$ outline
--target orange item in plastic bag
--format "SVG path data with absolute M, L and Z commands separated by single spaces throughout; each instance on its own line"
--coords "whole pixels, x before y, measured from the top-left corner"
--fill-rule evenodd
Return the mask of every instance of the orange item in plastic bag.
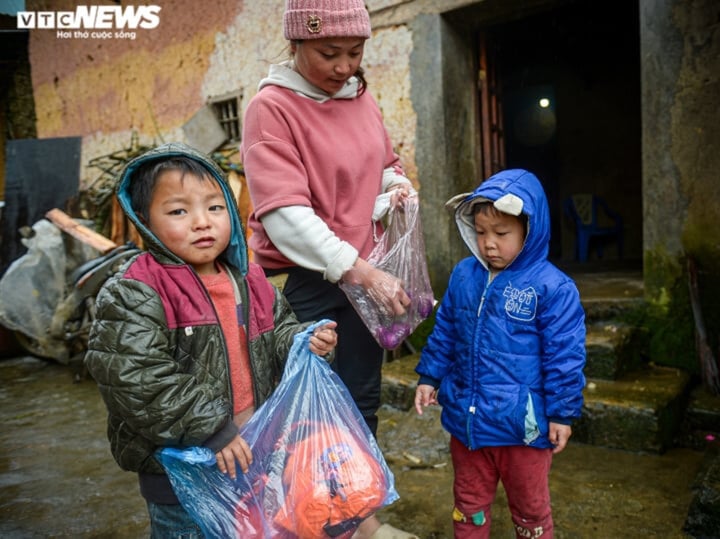
M 275 517 L 275 523 L 301 538 L 340 537 L 353 532 L 362 520 L 368 517 L 382 505 L 387 491 L 386 477 L 376 459 L 362 448 L 352 433 L 340 429 L 335 425 L 326 425 L 316 423 L 309 425 L 300 425 L 300 429 L 310 429 L 310 433 L 288 447 L 288 458 L 283 475 L 286 492 L 285 503 Z

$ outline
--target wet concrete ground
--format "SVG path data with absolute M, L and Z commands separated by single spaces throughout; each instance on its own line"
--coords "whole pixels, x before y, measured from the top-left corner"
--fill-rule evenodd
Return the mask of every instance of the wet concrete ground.
M 130 539 L 148 537 L 146 511 L 133 474 L 121 471 L 112 460 L 105 434 L 105 410 L 94 383 L 90 379 L 73 384 L 73 373 L 65 366 L 29 357 L 0 360 L 0 538 L 107 538 Z M 643 455 L 571 443 L 567 450 L 556 457 L 550 478 L 557 537 L 586 539 L 657 538 L 670 539 L 687 537 L 682 530 L 691 496 L 691 484 L 701 464 L 702 452 L 676 448 L 662 455 Z M 381 413 L 380 442 L 393 473 L 401 499 L 379 513 L 381 520 L 414 532 L 424 539 L 451 538 L 452 474 L 445 433 L 441 429 L 436 411 L 417 418 L 416 413 L 385 409 Z M 513 538 L 513 534 L 502 490 L 493 511 L 493 538 Z

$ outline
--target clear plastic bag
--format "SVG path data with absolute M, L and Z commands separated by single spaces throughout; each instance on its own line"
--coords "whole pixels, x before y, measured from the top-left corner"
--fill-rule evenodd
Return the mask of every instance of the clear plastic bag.
M 11 263 L 0 279 L 0 325 L 24 335 L 34 354 L 66 363 L 70 360 L 71 347 L 63 332 L 50 331 L 55 327 L 54 319 L 64 320 L 67 316 L 63 301 L 69 290 L 72 272 L 82 264 L 98 256 L 99 252 L 69 235 L 64 235 L 60 229 L 48 220 L 42 218 L 32 226 L 33 236 L 20 240 L 28 249 L 26 253 Z
M 208 538 L 349 538 L 362 520 L 399 498 L 394 486 L 394 478 L 377 444 L 343 383 L 326 362 L 309 351 L 309 339 L 314 329 L 328 321 L 321 321 L 296 336 L 281 382 L 272 395 L 239 431 L 252 449 L 253 461 L 247 473 L 239 473 L 235 481 L 218 470 L 214 453 L 208 448 L 164 448 L 155 454 L 167 472 L 178 499 Z
M 400 207 L 391 209 L 388 224 L 378 242 L 367 259 L 370 264 L 400 279 L 403 284 L 403 288 L 412 301 L 403 316 L 396 316 L 390 313 L 361 286 L 341 282 L 340 287 L 346 294 L 360 316 L 379 344 L 384 348 L 390 350 L 397 348 L 432 312 L 435 302 L 428 274 L 424 243 L 420 218 L 418 197 L 414 195 L 405 199 Z

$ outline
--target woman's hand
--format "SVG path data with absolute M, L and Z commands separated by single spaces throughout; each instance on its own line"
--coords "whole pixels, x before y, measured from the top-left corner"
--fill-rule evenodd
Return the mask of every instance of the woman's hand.
M 402 183 L 392 186 L 387 192 L 391 193 L 391 199 L 390 206 L 393 208 L 397 208 L 401 206 L 404 201 L 410 196 L 410 184 Z
M 400 316 L 404 314 L 411 301 L 402 286 L 402 281 L 396 277 L 373 266 L 359 257 L 353 267 L 343 275 L 343 280 L 349 284 L 362 286 L 373 300 L 390 316 Z

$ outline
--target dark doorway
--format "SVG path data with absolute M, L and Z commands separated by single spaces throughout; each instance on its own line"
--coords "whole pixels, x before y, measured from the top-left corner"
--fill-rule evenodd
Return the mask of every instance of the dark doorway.
M 583 1 L 561 3 L 552 9 L 515 20 L 484 27 L 480 30 L 491 44 L 502 104 L 505 148 L 505 168 L 527 168 L 536 173 L 543 183 L 549 200 L 552 223 L 550 254 L 554 260 L 574 260 L 574 227 L 562 210 L 564 200 L 575 193 L 591 193 L 603 197 L 624 219 L 625 250 L 624 259 L 642 259 L 641 139 L 639 21 L 637 1 L 610 0 L 602 3 Z M 619 252 L 609 245 L 603 252 L 603 261 L 619 259 Z M 593 251 L 589 262 L 598 261 Z

